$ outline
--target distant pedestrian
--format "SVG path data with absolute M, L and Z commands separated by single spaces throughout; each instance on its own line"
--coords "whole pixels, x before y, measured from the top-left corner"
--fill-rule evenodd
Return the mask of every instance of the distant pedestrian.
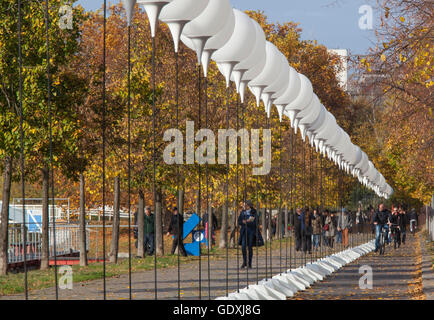
M 252 269 L 253 248 L 256 244 L 257 241 L 263 243 L 263 240 L 258 230 L 257 226 L 258 220 L 257 210 L 253 207 L 253 203 L 248 199 L 243 205 L 243 209 L 240 214 L 238 218 L 238 225 L 240 226 L 239 243 L 242 247 L 243 260 L 242 269 L 247 267 Z M 257 243 L 259 247 L 262 243 Z M 247 255 L 247 250 L 248 252 L 248 258 Z
M 304 224 L 304 223 L 302 220 L 303 217 L 302 214 L 301 208 L 297 208 L 296 210 L 296 214 L 294 218 L 294 226 L 296 251 L 300 251 L 302 248 L 302 234 L 303 236 L 302 228 Z
M 312 232 L 313 246 L 315 251 L 317 251 L 319 247 L 321 238 L 323 224 L 322 223 L 322 217 L 319 215 L 318 210 L 314 210 L 312 222 Z
M 183 218 L 178 212 L 178 211 L 177 207 L 173 207 L 173 214 L 171 218 L 167 235 L 173 234 L 173 240 L 172 245 L 171 254 L 174 254 L 177 247 L 181 255 L 186 256 L 188 255 L 187 254 L 184 247 L 183 240 L 183 222 L 184 224 Z
M 145 209 L 144 224 L 144 247 L 145 253 L 146 251 L 148 255 L 153 255 L 155 250 L 154 243 L 154 235 L 155 221 L 154 214 L 151 213 L 151 209 L 148 205 Z
M 347 248 L 349 244 L 349 230 L 352 226 L 351 222 L 351 218 L 348 212 L 345 208 L 343 208 L 338 220 L 338 233 L 340 230 L 342 237 L 342 243 L 345 249 L 346 248 Z
M 326 232 L 325 233 L 325 234 L 328 244 L 329 247 L 333 248 L 334 244 L 334 238 L 336 234 L 335 221 L 334 217 L 334 213 L 333 212 L 329 214 L 328 214 L 325 220 L 325 224 L 324 227 Z

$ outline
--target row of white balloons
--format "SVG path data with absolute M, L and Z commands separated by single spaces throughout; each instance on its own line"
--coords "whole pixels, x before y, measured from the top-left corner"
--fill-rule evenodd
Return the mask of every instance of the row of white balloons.
M 283 115 L 288 117 L 295 132 L 299 129 L 304 140 L 307 136 L 311 145 L 319 152 L 335 162 L 341 169 L 357 178 L 365 186 L 375 191 L 378 196 L 388 198 L 392 195 L 393 190 L 382 175 L 359 147 L 353 144 L 347 133 L 338 125 L 334 116 L 328 112 L 314 92 L 312 85 L 308 78 L 294 70 L 289 64 L 284 54 L 273 44 L 266 40 L 265 34 L 259 24 L 244 13 L 231 7 L 229 0 L 122 0 L 126 10 L 128 25 L 131 24 L 134 8 L 136 2 L 144 7 L 150 23 L 152 38 L 155 34 L 158 20 L 167 24 L 173 37 L 175 50 L 177 53 L 180 39 L 188 48 L 196 51 L 199 64 L 202 64 L 205 77 L 207 76 L 208 67 L 211 59 L 215 61 L 220 71 L 225 76 L 227 87 L 232 80 L 234 83 L 243 103 L 247 86 L 255 97 L 258 107 L 262 99 L 269 118 L 272 105 L 276 106 L 281 122 Z

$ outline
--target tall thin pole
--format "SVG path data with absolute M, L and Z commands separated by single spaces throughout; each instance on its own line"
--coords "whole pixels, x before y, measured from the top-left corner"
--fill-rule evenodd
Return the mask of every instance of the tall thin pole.
M 227 160 L 226 167 L 226 205 L 223 214 L 226 215 L 226 228 L 228 224 L 229 199 L 229 169 L 230 171 L 229 162 L 229 157 L 226 157 L 226 162 Z M 226 272 L 226 295 L 230 294 L 229 293 L 228 282 L 228 276 L 229 270 L 228 272 L 229 267 L 228 262 L 229 257 L 228 256 L 228 247 L 227 230 L 222 230 L 227 234 L 223 235 L 226 239 Z M 229 108 L 230 102 L 229 104 L 230 92 L 230 85 L 228 85 L 227 90 L 227 105 L 226 120 L 227 128 L 229 131 Z M 226 155 L 229 155 L 228 151 Z
M 23 67 L 22 56 L 22 32 L 21 28 L 22 24 L 21 9 L 21 0 L 18 0 L 18 45 L 19 67 L 19 99 L 20 121 L 20 158 L 21 180 L 22 204 L 22 217 L 23 221 L 22 228 L 22 239 L 24 250 L 23 258 L 24 276 L 24 287 L 25 299 L 28 300 L 28 284 L 27 257 L 26 255 L 27 245 L 26 216 L 25 211 L 25 169 L 24 140 L 24 132 L 23 128 L 24 116 L 23 112 L 22 95 L 22 71 Z
M 179 131 L 179 54 L 177 50 L 175 53 L 175 73 L 176 105 L 176 127 Z M 178 246 L 177 255 L 177 282 L 178 296 L 178 300 L 182 299 L 181 298 L 180 274 L 180 251 Z M 177 202 L 178 214 L 184 214 L 179 211 L 180 207 L 180 199 L 179 195 L 180 189 L 180 174 L 179 165 L 176 166 L 177 184 Z M 179 235 L 179 222 L 176 228 L 178 228 L 177 232 Z
M 201 68 L 199 63 L 197 71 L 198 73 L 198 94 L 199 116 L 199 120 L 198 118 L 199 126 L 199 131 L 201 128 L 201 119 L 202 115 L 201 106 Z M 203 218 L 201 216 L 201 166 L 202 165 L 198 164 L 198 200 L 197 198 L 198 204 L 198 212 L 199 218 Z M 198 264 L 199 264 L 198 268 L 199 278 L 199 300 L 201 300 L 202 293 L 201 290 L 202 275 L 201 256 L 201 252 L 200 241 L 199 243 L 199 255 Z
M 50 177 L 51 189 L 52 217 L 53 239 L 54 261 L 55 292 L 56 300 L 58 300 L 58 288 L 57 265 L 57 260 L 56 237 L 56 228 L 54 206 L 55 206 L 54 195 L 54 186 L 53 153 L 53 145 L 52 122 L 52 117 L 51 94 L 51 80 L 50 67 L 49 26 L 49 7 L 48 0 L 46 0 L 45 3 L 46 27 L 46 44 L 47 48 L 46 52 L 47 68 L 47 101 L 49 113 L 49 143 L 50 165 L 50 170 L 51 174 Z
M 103 11 L 104 11 L 103 26 L 103 82 L 102 103 L 103 107 L 102 122 L 102 139 L 103 143 L 102 147 L 103 153 L 102 158 L 102 177 L 103 183 L 102 187 L 103 207 L 103 262 L 103 297 L 106 301 L 106 249 L 105 218 L 105 204 L 106 200 L 105 195 L 105 180 L 106 176 L 105 172 L 106 152 L 105 148 L 106 140 L 106 0 L 104 0 Z
M 155 98 L 156 90 L 156 78 L 155 80 L 156 72 L 156 64 L 155 59 L 156 51 L 155 37 L 152 37 L 152 93 L 153 98 L 152 105 L 152 118 L 153 140 L 153 157 L 152 161 L 153 165 L 153 191 L 154 211 L 154 215 L 156 215 L 156 96 Z M 155 251 L 154 256 L 154 289 L 155 301 L 158 297 L 157 276 L 157 251 Z M 154 219 L 154 227 L 157 231 L 157 219 Z M 156 244 L 156 232 L 154 232 L 154 244 Z
M 132 265 L 131 256 L 131 27 L 132 26 L 128 25 L 128 250 L 129 254 L 128 265 L 128 272 L 129 294 L 129 299 L 132 300 L 132 278 L 131 269 Z

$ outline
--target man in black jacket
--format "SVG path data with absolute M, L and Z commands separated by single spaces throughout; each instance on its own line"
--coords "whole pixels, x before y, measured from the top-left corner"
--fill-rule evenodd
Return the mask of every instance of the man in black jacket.
M 184 247 L 183 240 L 183 222 L 184 224 L 183 218 L 178 212 L 178 211 L 177 207 L 173 207 L 173 214 L 171 218 L 167 235 L 169 236 L 171 234 L 174 236 L 172 244 L 172 247 L 171 254 L 174 254 L 177 247 L 181 255 L 182 254 L 186 258 L 187 254 Z
M 389 221 L 390 213 L 385 207 L 383 203 L 382 202 L 379 206 L 379 210 L 374 214 L 373 219 L 373 223 L 375 226 L 376 235 L 375 244 L 375 252 L 377 252 L 379 248 L 379 243 L 381 231 L 384 228 L 388 229 L 388 225 L 387 225 Z
M 302 248 L 302 234 L 303 236 L 302 227 L 302 213 L 301 208 L 297 208 L 296 211 L 296 213 L 294 219 L 294 228 L 296 247 L 296 251 L 300 251 Z
M 240 227 L 239 241 L 242 247 L 243 261 L 241 268 L 246 268 L 244 267 L 252 268 L 253 247 L 255 239 L 256 239 L 255 235 L 257 231 L 257 211 L 253 208 L 253 204 L 249 199 L 243 204 L 243 209 L 240 214 L 238 218 L 238 224 L 241 228 Z M 248 249 L 248 262 L 247 259 L 247 247 Z

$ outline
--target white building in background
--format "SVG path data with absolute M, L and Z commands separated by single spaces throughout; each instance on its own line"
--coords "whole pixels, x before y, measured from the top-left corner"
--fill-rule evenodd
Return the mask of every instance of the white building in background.
M 342 88 L 346 91 L 348 87 L 348 50 L 346 49 L 328 49 L 328 53 L 334 54 L 340 57 L 341 59 L 342 67 L 342 71 L 338 72 L 337 77 L 339 81 Z

